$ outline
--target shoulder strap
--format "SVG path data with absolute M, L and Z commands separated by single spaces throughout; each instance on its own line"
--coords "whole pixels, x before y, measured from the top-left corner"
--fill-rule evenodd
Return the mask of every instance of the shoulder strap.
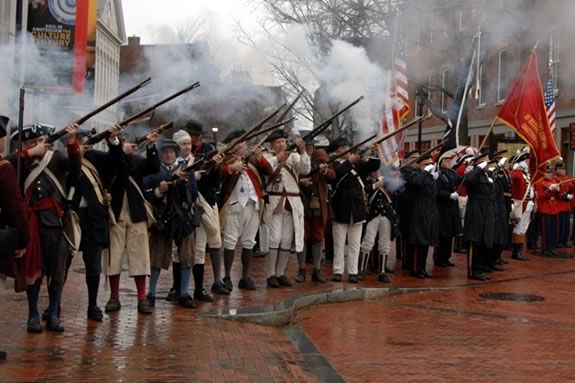
M 101 180 L 98 172 L 94 165 L 86 159 L 84 157 L 82 160 L 82 169 L 81 167 L 82 172 L 86 177 L 89 181 L 93 187 L 97 197 L 99 201 L 102 205 L 105 205 L 103 184 Z
M 45 169 L 46 169 L 48 165 L 51 160 L 54 153 L 53 151 L 48 151 L 40 162 L 38 166 L 33 169 L 32 170 L 28 176 L 25 181 L 24 188 L 25 191 L 27 191 L 29 187 L 44 170 Z
M 129 176 L 129 179 L 130 181 L 136 189 L 143 200 L 146 201 L 142 192 L 136 181 L 134 180 L 132 176 Z

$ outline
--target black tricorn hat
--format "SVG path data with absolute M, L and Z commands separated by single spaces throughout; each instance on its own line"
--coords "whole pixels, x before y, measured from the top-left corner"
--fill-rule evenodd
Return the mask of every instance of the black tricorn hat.
M 201 136 L 203 133 L 203 125 L 199 121 L 191 119 L 186 122 L 185 129 L 190 135 Z
M 335 139 L 334 139 L 327 148 L 327 153 L 331 153 L 335 152 L 338 148 L 345 146 L 350 146 L 350 142 L 346 138 L 340 137 Z
M 409 151 L 404 155 L 404 159 L 407 159 L 411 157 L 416 157 L 420 155 L 420 151 L 418 150 L 411 150 L 413 151 Z
M 508 151 L 504 149 L 505 150 L 501 150 L 494 153 L 493 154 L 491 157 L 491 159 L 497 160 L 507 156 L 508 152 Z
M 565 165 L 563 161 L 560 160 L 556 162 L 554 166 L 555 169 L 564 169 L 565 167 Z
M 7 135 L 8 129 L 9 117 L 2 115 L 0 115 L 0 138 L 4 137 Z
M 418 164 L 429 163 L 433 163 L 433 158 L 432 160 L 431 154 L 427 154 L 427 155 L 422 156 L 417 159 L 416 163 Z
M 288 138 L 288 134 L 282 129 L 276 129 L 278 130 L 274 130 L 267 138 L 266 142 L 270 142 L 270 143 L 278 139 L 280 139 L 284 138 L 284 139 Z
M 488 161 L 489 160 L 488 155 L 487 153 L 478 153 L 472 160 L 472 164 L 475 165 L 476 165 L 484 161 Z
M 55 128 L 51 125 L 35 123 L 37 124 L 33 124 L 27 125 L 22 128 L 22 140 L 24 141 L 34 139 L 46 135 L 50 135 L 54 132 Z M 17 140 L 19 135 L 18 129 L 13 129 L 11 136 L 11 140 Z
M 226 144 L 230 143 L 241 136 L 245 133 L 245 130 L 241 129 L 239 130 L 237 130 L 233 131 L 226 136 L 222 142 L 222 143 Z
M 160 141 L 158 147 L 159 145 L 159 150 L 162 152 L 166 150 L 167 149 L 172 149 L 177 153 L 179 153 L 180 148 L 179 144 L 174 141 L 170 139 L 165 139 L 161 141 Z

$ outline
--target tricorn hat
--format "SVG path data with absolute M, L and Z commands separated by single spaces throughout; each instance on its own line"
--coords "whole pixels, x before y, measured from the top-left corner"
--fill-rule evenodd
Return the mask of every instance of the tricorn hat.
M 412 150 L 407 152 L 406 152 L 404 156 L 404 159 L 412 158 L 418 157 L 420 155 L 420 151 L 418 150 Z
M 332 141 L 330 145 L 327 148 L 327 153 L 331 153 L 335 152 L 338 148 L 345 146 L 350 146 L 350 143 L 346 138 L 340 137 Z
M 488 155 L 487 153 L 478 153 L 472 160 L 472 164 L 475 165 L 476 165 L 489 160 Z
M 45 124 L 36 123 L 36 124 L 25 125 L 22 129 L 22 140 L 25 141 L 37 138 L 46 135 L 52 134 L 56 130 L 53 126 Z M 18 139 L 19 134 L 18 133 L 18 129 L 14 129 L 11 135 L 11 139 L 14 140 Z
M 203 133 L 203 125 L 198 121 L 191 119 L 186 122 L 185 129 L 190 135 L 201 136 Z
M 274 130 L 267 138 L 266 142 L 270 142 L 270 143 L 278 139 L 287 138 L 288 138 L 288 136 L 286 132 L 282 129 L 276 129 L 278 130 Z

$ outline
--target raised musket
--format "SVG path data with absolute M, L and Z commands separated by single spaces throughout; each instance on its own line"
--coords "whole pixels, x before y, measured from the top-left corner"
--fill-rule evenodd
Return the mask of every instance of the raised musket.
M 123 128 L 127 126 L 132 122 L 150 113 L 157 108 L 162 105 L 200 86 L 200 82 L 196 82 L 191 85 L 169 96 L 146 109 L 139 112 L 131 116 L 125 120 L 117 124 L 119 126 Z M 107 138 L 111 135 L 111 130 L 109 129 L 90 137 L 89 137 L 85 144 L 90 145 L 96 144 L 98 142 Z
M 81 125 L 87 121 L 91 118 L 96 115 L 130 95 L 134 93 L 150 83 L 152 78 L 147 78 L 147 79 L 133 87 L 111 100 L 100 106 L 83 116 L 78 119 L 71 124 Z M 66 127 L 54 133 L 48 137 L 47 141 L 50 143 L 54 142 L 61 138 L 67 134 Z
M 174 123 L 175 122 L 171 121 L 158 127 L 158 128 L 154 129 L 147 134 L 136 138 L 135 143 L 138 147 L 142 144 L 147 141 L 147 136 L 152 133 L 156 133 L 159 135 L 173 127 Z

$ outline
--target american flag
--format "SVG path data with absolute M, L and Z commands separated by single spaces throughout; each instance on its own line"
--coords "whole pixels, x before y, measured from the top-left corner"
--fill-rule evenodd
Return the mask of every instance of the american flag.
M 410 112 L 411 108 L 409 102 L 407 75 L 407 69 L 405 57 L 405 40 L 399 36 L 395 47 L 390 81 L 389 96 L 383 106 L 383 113 L 380 125 L 381 136 L 400 128 L 402 119 Z M 401 154 L 404 137 L 404 133 L 402 132 L 381 143 L 379 149 L 382 158 L 387 161 L 391 161 L 396 158 Z
M 556 126 L 556 106 L 554 89 L 552 76 L 550 74 L 547 84 L 544 97 L 544 100 L 547 112 L 547 116 L 550 128 L 553 133 Z

